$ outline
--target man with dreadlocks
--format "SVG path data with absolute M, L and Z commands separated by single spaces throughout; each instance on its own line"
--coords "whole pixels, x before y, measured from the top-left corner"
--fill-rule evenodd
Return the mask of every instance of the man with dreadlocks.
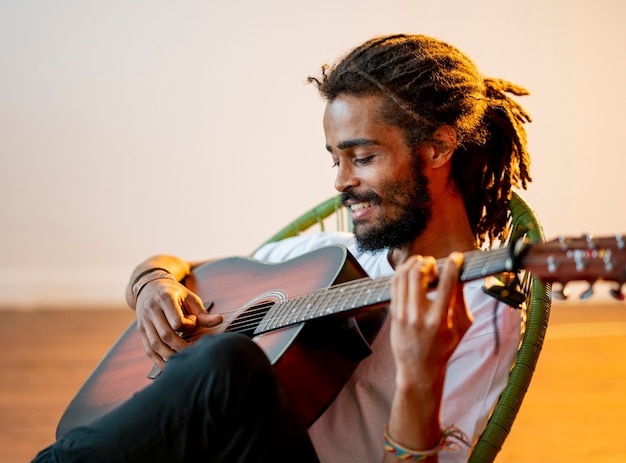
M 216 326 L 223 318 L 205 311 L 199 298 L 179 283 L 196 265 L 171 256 L 155 256 L 136 267 L 127 289 L 127 302 L 136 309 L 138 326 L 147 355 L 164 371 L 153 383 L 117 409 L 87 427 L 72 430 L 38 456 L 38 461 L 257 461 L 388 462 L 405 460 L 465 461 L 505 383 L 521 336 L 519 312 L 481 292 L 481 282 L 457 284 L 463 252 L 479 248 L 483 243 L 507 237 L 507 206 L 513 186 L 525 188 L 530 179 L 524 125 L 530 118 L 506 93 L 524 95 L 527 91 L 502 80 L 484 78 L 469 59 L 452 46 L 425 36 L 394 35 L 373 39 L 356 48 L 332 67 L 324 67 L 320 78 L 310 78 L 327 102 L 323 120 L 327 149 L 337 170 L 335 187 L 342 194 L 342 203 L 350 208 L 355 235 L 332 233 L 310 234 L 266 245 L 254 257 L 278 263 L 330 243 L 344 243 L 372 278 L 393 275 L 390 314 L 372 346 L 373 353 L 364 359 L 329 408 L 305 431 L 263 352 L 245 336 L 230 334 L 203 337 L 191 346 L 175 333 L 192 330 L 197 326 Z M 434 258 L 447 258 L 440 273 Z M 428 291 L 437 282 L 436 296 Z

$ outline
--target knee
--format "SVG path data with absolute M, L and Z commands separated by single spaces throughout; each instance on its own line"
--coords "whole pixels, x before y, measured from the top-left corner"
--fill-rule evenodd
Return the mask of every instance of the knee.
M 202 376 L 209 375 L 233 375 L 238 371 L 251 373 L 265 371 L 272 369 L 268 359 L 263 351 L 248 337 L 240 334 L 232 333 L 224 333 L 214 336 L 208 335 L 201 338 L 192 346 L 175 355 L 168 363 L 168 368 L 173 369 L 181 368 L 187 374 Z
M 210 361 L 217 369 L 221 366 L 228 367 L 233 365 L 248 366 L 250 367 L 258 363 L 268 363 L 267 358 L 263 352 L 251 339 L 244 335 L 235 333 L 224 333 L 216 336 L 204 336 L 192 347 L 196 349 L 195 355 L 197 360 L 202 361 Z
M 219 404 L 219 409 L 230 403 L 231 408 L 235 402 L 241 406 L 247 401 L 252 399 L 259 400 L 272 394 L 277 384 L 277 377 L 273 367 L 262 349 L 249 338 L 241 334 L 226 333 L 215 336 L 206 336 L 198 341 L 191 347 L 174 356 L 172 362 L 180 363 L 177 367 L 178 373 L 173 375 L 179 377 L 181 373 L 186 378 L 183 382 L 189 381 L 190 388 L 198 394 L 199 403 L 211 407 L 210 403 Z M 174 360 L 178 355 L 182 358 Z M 177 361 L 187 359 L 181 363 Z

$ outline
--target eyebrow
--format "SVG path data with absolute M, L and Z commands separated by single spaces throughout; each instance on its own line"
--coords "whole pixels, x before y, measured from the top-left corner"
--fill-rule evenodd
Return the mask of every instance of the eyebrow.
M 340 150 L 344 150 L 352 147 L 359 146 L 371 146 L 379 144 L 376 140 L 361 138 L 356 138 L 354 139 L 346 140 L 338 143 L 337 148 Z M 330 152 L 332 148 L 328 145 L 326 145 L 326 149 Z

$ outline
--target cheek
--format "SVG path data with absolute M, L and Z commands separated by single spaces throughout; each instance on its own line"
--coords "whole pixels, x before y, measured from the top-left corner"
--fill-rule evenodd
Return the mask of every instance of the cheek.
M 406 174 L 400 177 L 392 178 L 387 178 L 384 182 L 380 184 L 379 192 L 382 197 L 384 202 L 388 205 L 400 209 L 412 208 L 423 204 L 425 194 L 424 187 L 419 185 L 414 177 Z

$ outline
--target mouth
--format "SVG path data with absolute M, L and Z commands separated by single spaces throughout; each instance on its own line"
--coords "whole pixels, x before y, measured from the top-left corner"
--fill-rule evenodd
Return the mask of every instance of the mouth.
M 351 204 L 350 207 L 351 211 L 354 212 L 367 208 L 371 207 L 371 202 L 367 201 L 363 202 L 362 202 Z
M 353 223 L 367 219 L 371 214 L 373 209 L 374 203 L 367 201 L 363 201 L 349 204 L 350 212 L 351 219 Z
M 351 218 L 353 222 L 366 219 L 372 212 L 376 205 L 380 204 L 380 198 L 373 192 L 366 192 L 362 194 L 354 194 L 354 192 L 347 192 L 342 194 L 341 202 L 343 206 L 350 209 Z

